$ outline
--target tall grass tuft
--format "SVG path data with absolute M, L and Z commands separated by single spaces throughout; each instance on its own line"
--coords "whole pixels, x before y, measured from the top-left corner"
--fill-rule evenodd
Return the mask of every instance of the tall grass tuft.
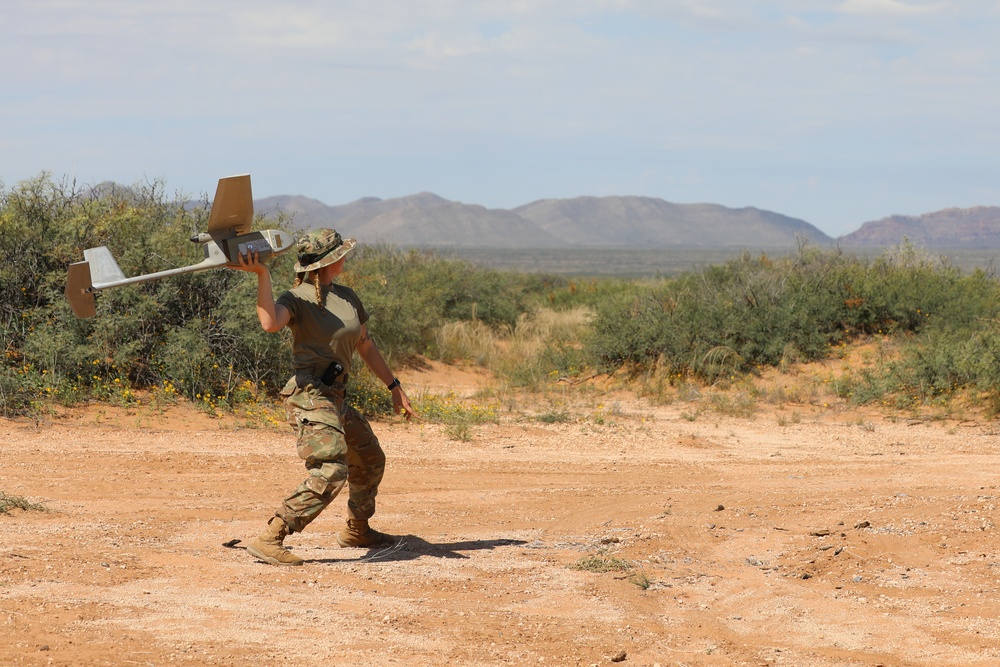
M 592 314 L 589 308 L 580 307 L 560 311 L 542 308 L 521 316 L 509 339 L 502 344 L 495 360 L 493 370 L 510 381 L 515 386 L 535 391 L 555 379 L 578 376 L 591 366 L 582 342 L 589 333 L 589 324 Z
M 483 367 L 491 368 L 499 347 L 499 339 L 506 327 L 502 328 L 499 333 L 485 323 L 479 320 L 446 322 L 435 331 L 435 355 L 438 359 L 447 363 L 470 362 Z

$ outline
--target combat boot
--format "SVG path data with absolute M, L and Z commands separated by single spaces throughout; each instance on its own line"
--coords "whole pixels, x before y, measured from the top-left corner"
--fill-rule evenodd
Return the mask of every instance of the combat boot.
M 391 545 L 396 541 L 396 537 L 375 530 L 370 528 L 366 519 L 360 519 L 348 518 L 346 527 L 337 535 L 337 541 L 341 547 L 360 547 L 365 548 Z
M 293 566 L 302 566 L 305 562 L 293 554 L 283 546 L 283 540 L 289 533 L 288 527 L 280 517 L 276 516 L 270 519 L 264 531 L 248 545 L 247 550 L 251 555 L 261 561 L 272 565 Z

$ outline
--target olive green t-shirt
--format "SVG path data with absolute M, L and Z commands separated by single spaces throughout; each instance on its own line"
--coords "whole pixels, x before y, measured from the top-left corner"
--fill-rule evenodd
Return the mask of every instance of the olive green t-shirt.
M 293 334 L 293 366 L 296 371 L 304 371 L 320 376 L 332 361 L 339 361 L 346 373 L 350 371 L 353 352 L 360 337 L 361 327 L 368 319 L 368 315 L 356 293 L 348 287 L 334 283 L 326 294 L 325 307 L 317 306 L 315 287 L 309 283 L 303 283 L 279 295 L 276 303 L 286 308 L 291 316 L 287 325 Z

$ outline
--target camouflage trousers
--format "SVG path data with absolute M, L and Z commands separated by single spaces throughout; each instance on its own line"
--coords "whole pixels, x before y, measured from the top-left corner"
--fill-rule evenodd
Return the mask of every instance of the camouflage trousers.
M 288 420 L 298 431 L 297 447 L 299 456 L 304 460 L 309 475 L 282 503 L 281 509 L 276 513 L 287 525 L 291 532 L 300 532 L 328 506 L 347 483 L 349 488 L 348 511 L 350 518 L 367 519 L 375 513 L 375 499 L 384 473 L 385 455 L 367 420 L 356 410 L 345 402 L 344 384 L 329 386 L 319 383 L 294 384 L 294 377 L 283 392 Z

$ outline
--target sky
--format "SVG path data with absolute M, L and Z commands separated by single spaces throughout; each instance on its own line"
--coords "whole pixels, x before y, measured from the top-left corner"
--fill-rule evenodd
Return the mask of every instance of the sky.
M 288 0 L 11 0 L 0 5 L 0 184 L 7 190 L 43 173 L 80 184 L 162 182 L 167 192 L 190 198 L 210 195 L 219 177 L 250 172 L 255 196 L 304 195 L 334 206 L 369 196 L 389 198 L 424 192 L 490 208 L 511 208 L 543 198 L 640 194 L 673 202 L 752 206 L 803 219 L 835 238 L 890 214 L 917 215 L 950 207 L 1000 205 L 1000 0 Z

